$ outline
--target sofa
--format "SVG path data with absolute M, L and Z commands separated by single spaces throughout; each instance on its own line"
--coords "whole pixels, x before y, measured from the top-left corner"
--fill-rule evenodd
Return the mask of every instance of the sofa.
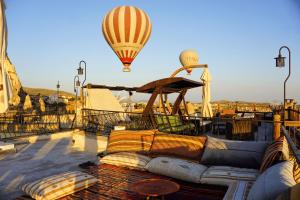
M 171 177 L 176 179 L 198 184 L 206 184 L 228 186 L 227 191 L 223 199 L 247 199 L 251 200 L 270 199 L 276 199 L 282 193 L 289 191 L 300 182 L 300 171 L 299 166 L 293 157 L 289 155 L 289 147 L 284 137 L 271 143 L 267 142 L 247 141 L 235 141 L 216 138 L 209 136 L 187 136 L 164 133 L 157 130 L 153 130 L 135 131 L 126 130 L 122 131 L 112 131 L 109 137 L 106 152 L 99 154 L 99 160 L 100 164 L 108 164 L 140 170 Z

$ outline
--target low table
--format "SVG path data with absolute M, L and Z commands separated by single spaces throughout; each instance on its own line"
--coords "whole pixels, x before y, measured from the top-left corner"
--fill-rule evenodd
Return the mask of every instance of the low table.
M 172 181 L 163 179 L 143 179 L 145 180 L 138 181 L 133 183 L 130 187 L 132 190 L 141 195 L 147 196 L 146 197 L 146 199 L 164 199 L 164 195 L 172 194 L 173 193 L 177 192 L 180 188 L 179 184 L 176 183 Z

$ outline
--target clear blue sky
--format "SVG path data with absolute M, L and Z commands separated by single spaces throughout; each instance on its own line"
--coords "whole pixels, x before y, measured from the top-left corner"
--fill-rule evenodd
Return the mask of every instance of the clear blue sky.
M 75 0 L 6 0 L 7 9 L 6 13 L 8 25 L 8 54 L 15 65 L 20 78 L 24 86 L 54 89 L 59 79 L 63 90 L 72 91 L 75 72 L 80 60 L 86 60 L 88 68 L 87 82 L 110 85 L 140 86 L 152 80 L 167 77 L 180 65 L 178 57 L 181 51 L 185 49 L 196 49 L 200 56 L 200 63 L 208 64 L 213 78 L 212 83 L 212 100 L 226 99 L 230 100 L 271 101 L 283 99 L 283 82 L 287 74 L 288 68 L 279 69 L 275 67 L 274 57 L 278 55 L 279 46 L 286 45 L 292 49 L 292 75 L 288 83 L 287 97 L 296 99 L 300 103 L 300 2 L 296 0 L 253 0 L 249 1 L 233 0 L 180 0 L 176 1 L 142 0 Z M 102 36 L 101 23 L 104 16 L 108 11 L 119 5 L 132 5 L 140 8 L 147 12 L 152 22 L 152 34 L 148 42 L 132 64 L 132 73 L 122 73 L 122 65 Z M 200 89 L 189 92 L 188 97 L 195 102 L 200 101 L 201 97 Z M 195 70 L 189 78 L 199 80 L 202 70 Z M 181 76 L 186 76 L 185 71 Z M 286 50 L 283 54 L 287 56 Z

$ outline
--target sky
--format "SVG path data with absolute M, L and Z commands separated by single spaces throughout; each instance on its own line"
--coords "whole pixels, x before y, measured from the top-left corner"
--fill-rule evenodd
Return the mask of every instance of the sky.
M 6 13 L 8 28 L 8 54 L 16 69 L 23 86 L 39 88 L 55 89 L 58 79 L 62 90 L 73 92 L 73 80 L 80 60 L 85 60 L 87 64 L 87 83 L 117 86 L 141 86 L 151 81 L 170 76 L 180 65 L 179 56 L 180 52 L 186 49 L 195 49 L 199 55 L 201 64 L 208 64 L 212 79 L 211 85 L 212 101 L 219 100 L 269 102 L 278 102 L 283 100 L 283 84 L 288 72 L 288 67 L 276 69 L 274 57 L 277 57 L 279 48 L 283 45 L 287 45 L 291 50 L 291 76 L 287 83 L 287 98 L 293 98 L 300 102 L 300 0 L 253 0 L 249 1 L 233 0 L 166 0 L 162 1 L 156 0 L 54 0 L 6 0 Z M 149 40 L 132 64 L 130 73 L 122 73 L 122 64 L 106 42 L 102 34 L 101 25 L 104 15 L 115 7 L 122 5 L 131 5 L 142 9 L 148 14 L 152 23 L 152 33 Z M 186 98 L 193 102 L 201 102 L 201 88 L 190 90 Z M 200 80 L 202 69 L 197 69 L 188 77 L 185 71 L 178 75 L 195 80 Z M 148 97 L 141 95 L 134 95 L 135 100 L 141 100 Z M 288 52 L 283 50 L 282 55 L 288 57 Z

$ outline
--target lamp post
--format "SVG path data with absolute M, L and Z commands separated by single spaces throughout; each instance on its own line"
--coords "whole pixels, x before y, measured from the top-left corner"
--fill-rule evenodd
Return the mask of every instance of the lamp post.
M 60 85 L 58 80 L 56 87 L 57 89 L 57 101 L 56 105 L 57 119 L 59 129 L 61 128 L 60 125 L 60 121 L 59 111 L 58 107 L 59 109 L 58 103 L 59 105 L 59 93 Z
M 282 46 L 281 48 L 280 46 L 278 57 L 274 58 L 276 61 L 276 67 L 285 67 L 285 56 L 284 58 L 281 54 L 281 50 L 285 48 L 286 49 L 288 50 L 289 56 L 289 70 L 288 75 L 285 80 L 284 83 L 284 93 L 283 110 L 283 122 L 285 122 L 285 113 L 286 91 L 286 83 L 290 76 L 291 72 L 291 53 L 290 49 L 286 46 Z
M 58 80 L 56 87 L 57 91 L 57 101 L 56 108 L 58 114 L 58 108 L 59 98 L 59 94 L 60 84 Z
M 75 98 L 75 127 L 77 127 L 77 121 L 76 123 L 77 119 L 77 88 L 80 87 L 80 82 L 79 77 L 80 76 L 76 75 L 74 77 L 73 88 L 74 86 Z
M 86 80 L 86 73 L 87 75 L 86 70 L 86 62 L 82 60 L 79 62 L 79 68 L 77 70 L 78 74 L 77 72 L 78 76 L 85 74 L 84 75 L 84 79 L 82 83 L 80 97 L 81 95 L 82 106 L 83 108 L 84 104 L 83 89 L 84 84 Z M 82 66 L 83 63 L 83 68 Z

